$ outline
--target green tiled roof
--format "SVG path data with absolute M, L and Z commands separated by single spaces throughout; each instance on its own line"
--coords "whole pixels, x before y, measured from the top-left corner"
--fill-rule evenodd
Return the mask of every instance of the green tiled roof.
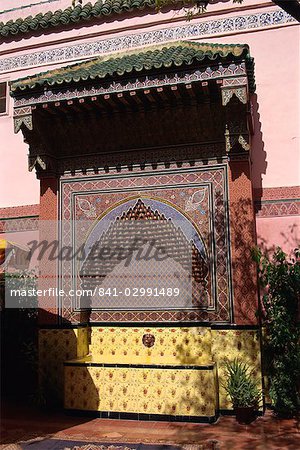
M 249 82 L 253 84 L 253 64 L 252 59 L 249 54 L 249 49 L 247 45 L 237 44 L 221 44 L 201 43 L 186 41 L 180 41 L 178 42 L 155 46 L 140 50 L 142 49 L 121 52 L 95 58 L 79 63 L 52 70 L 17 80 L 11 83 L 11 90 L 12 94 L 18 90 L 32 89 L 39 86 L 52 86 L 67 83 L 84 81 L 98 79 L 102 79 L 108 76 L 120 76 L 134 72 L 148 71 L 152 69 L 169 68 L 173 66 L 191 65 L 192 63 L 206 59 L 211 60 L 221 60 L 227 58 L 245 58 L 250 76 Z
M 82 21 L 86 21 L 114 14 L 119 14 L 138 9 L 143 9 L 147 7 L 154 8 L 156 5 L 155 0 L 98 0 L 93 4 L 89 2 L 82 7 L 79 3 L 75 8 L 69 7 L 64 10 L 58 10 L 53 12 L 41 13 L 34 16 L 29 16 L 23 19 L 11 20 L 6 23 L 0 22 L 0 36 L 5 37 L 21 33 L 25 33 L 53 27 L 64 26 Z

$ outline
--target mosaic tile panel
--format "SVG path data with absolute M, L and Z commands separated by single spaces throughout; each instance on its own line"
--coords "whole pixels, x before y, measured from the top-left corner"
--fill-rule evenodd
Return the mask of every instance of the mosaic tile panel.
M 81 410 L 157 414 L 193 416 L 214 416 L 216 408 L 216 388 L 213 370 L 208 370 L 132 368 L 65 366 L 65 408 Z
M 179 327 L 174 328 L 168 327 L 161 328 L 153 327 L 149 328 L 141 327 L 137 328 L 119 327 L 96 327 L 92 327 L 90 351 L 94 360 L 100 363 L 146 364 L 165 365 L 195 365 L 199 366 L 204 365 L 211 364 L 212 360 L 211 353 L 211 332 L 210 328 L 202 327 L 191 327 L 187 328 Z M 147 347 L 143 342 L 143 338 L 150 335 L 154 337 L 152 347 Z
M 43 389 L 47 392 L 49 386 L 51 385 L 51 392 L 53 391 L 59 401 L 62 397 L 64 383 L 63 372 L 63 363 L 67 360 L 86 356 L 89 351 L 88 345 L 89 335 L 89 330 L 86 326 L 85 328 L 71 329 L 43 329 L 39 330 L 39 362 L 40 378 Z
M 62 178 L 61 183 L 61 210 L 62 228 L 61 232 L 63 245 L 72 245 L 74 233 L 74 221 L 70 221 L 71 217 L 81 220 L 84 228 L 84 221 L 92 225 L 93 221 L 97 222 L 97 217 L 102 217 L 119 204 L 134 198 L 152 198 L 169 204 L 180 210 L 190 221 L 194 223 L 203 239 L 211 259 L 210 276 L 212 281 L 210 302 L 207 309 L 203 311 L 154 311 L 150 312 L 122 311 L 91 311 L 90 320 L 94 322 L 101 321 L 161 321 L 196 320 L 229 321 L 231 316 L 230 284 L 227 227 L 226 194 L 226 166 L 219 165 L 207 168 L 195 167 L 191 170 L 183 168 L 176 170 L 126 174 L 105 176 L 101 175 L 92 177 Z M 72 287 L 72 265 L 67 261 L 63 261 L 60 271 L 64 291 L 68 292 Z M 78 314 L 72 307 L 71 299 L 65 296 L 62 308 L 62 314 L 66 320 L 76 321 Z M 209 194 L 203 196 L 205 188 Z
M 52 391 L 61 399 L 65 390 L 65 407 L 71 409 L 180 415 L 203 416 L 214 416 L 218 403 L 220 409 L 232 409 L 223 387 L 224 379 L 224 361 L 239 358 L 253 369 L 259 387 L 262 387 L 260 340 L 260 330 L 232 329 L 215 330 L 208 327 L 149 327 L 100 327 L 94 326 L 91 331 L 88 327 L 75 329 L 40 329 L 39 334 L 39 362 L 40 372 L 44 374 L 51 383 Z M 145 366 L 144 368 L 108 367 L 90 367 L 91 362 L 101 365 L 135 364 Z M 146 347 L 144 335 L 154 335 L 154 345 Z M 63 363 L 73 364 L 73 358 L 77 359 L 74 366 L 65 367 L 65 382 L 63 372 Z M 215 363 L 216 371 L 204 368 Z M 197 367 L 201 370 L 184 368 L 184 366 Z M 84 366 L 76 366 L 77 362 Z M 91 357 L 87 356 L 89 349 Z M 89 347 L 90 331 L 91 343 Z

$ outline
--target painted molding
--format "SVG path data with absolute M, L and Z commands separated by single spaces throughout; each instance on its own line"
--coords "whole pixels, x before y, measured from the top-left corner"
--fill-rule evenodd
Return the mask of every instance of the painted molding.
M 7 233 L 25 231 L 34 231 L 39 229 L 39 217 L 37 216 L 35 217 L 21 217 L 9 219 L 3 220 L 5 219 L 0 219 L 0 233 Z
M 6 207 L 0 208 L 0 233 L 4 233 L 20 231 L 25 231 L 38 230 L 39 210 L 39 205 L 28 205 L 12 207 Z
M 300 216 L 300 186 L 281 186 L 283 187 L 278 187 L 258 189 L 254 189 L 254 199 L 256 218 Z
M 39 214 L 39 204 L 35 204 L 33 205 L 26 205 L 10 207 L 1 207 L 0 210 L 0 220 L 11 219 L 22 218 L 26 218 L 36 216 L 40 215 Z
M 272 200 L 259 202 L 255 201 L 255 212 L 257 218 L 276 217 L 282 217 L 293 216 L 300 217 L 300 199 L 286 199 L 284 200 Z
M 280 201 L 278 200 L 286 201 L 290 199 L 300 199 L 300 186 L 282 186 L 280 187 L 268 187 L 260 189 L 255 187 L 254 192 L 254 200 L 258 202 L 263 202 L 273 200 Z
M 33 67 L 42 67 L 46 65 L 76 61 L 122 50 L 148 46 L 160 43 L 189 39 L 197 39 L 208 37 L 233 34 L 247 31 L 251 31 L 280 26 L 287 24 L 295 24 L 298 22 L 283 10 L 270 10 L 264 12 L 235 16 L 212 20 L 204 21 L 197 23 L 192 22 L 182 26 L 177 26 L 127 35 L 119 36 L 106 39 L 101 39 L 93 42 L 83 43 L 33 52 L 16 56 L 4 57 L 0 59 L 0 73 L 6 73 Z

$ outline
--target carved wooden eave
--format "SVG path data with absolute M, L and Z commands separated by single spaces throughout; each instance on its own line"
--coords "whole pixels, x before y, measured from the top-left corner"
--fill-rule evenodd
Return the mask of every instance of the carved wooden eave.
M 72 81 L 59 84 L 40 83 L 41 76 L 36 76 L 38 83 L 29 89 L 26 85 L 16 89 L 13 95 L 15 99 L 14 118 L 15 132 L 22 130 L 25 140 L 29 145 L 29 169 L 36 168 L 38 177 L 60 174 L 71 169 L 86 170 L 112 164 L 116 166 L 125 162 L 129 164 L 156 162 L 160 161 L 159 147 L 176 160 L 193 159 L 193 153 L 197 155 L 198 159 L 225 158 L 232 152 L 246 156 L 249 152 L 251 128 L 248 123 L 250 107 L 251 86 L 249 84 L 249 69 L 244 58 L 233 61 L 204 61 L 196 64 L 182 65 L 132 73 L 95 80 L 88 79 L 77 82 Z M 185 154 L 177 149 L 183 145 L 191 150 Z M 135 133 L 130 133 L 125 121 L 135 128 Z M 162 138 L 159 142 L 154 138 L 160 134 Z M 125 158 L 123 153 L 131 153 L 131 157 Z M 118 138 L 117 133 L 123 135 L 123 142 Z M 169 117 L 173 117 L 174 123 L 170 122 Z M 76 168 L 74 163 L 76 157 Z

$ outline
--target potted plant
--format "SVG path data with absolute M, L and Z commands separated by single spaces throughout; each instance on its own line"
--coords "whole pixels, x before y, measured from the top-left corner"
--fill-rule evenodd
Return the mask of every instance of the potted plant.
M 232 361 L 226 361 L 225 364 L 226 382 L 224 383 L 224 387 L 236 413 L 236 418 L 239 423 L 249 423 L 253 421 L 255 417 L 255 413 L 257 410 L 261 401 L 261 392 L 258 387 L 256 382 L 253 377 L 253 373 L 248 365 L 236 359 Z

